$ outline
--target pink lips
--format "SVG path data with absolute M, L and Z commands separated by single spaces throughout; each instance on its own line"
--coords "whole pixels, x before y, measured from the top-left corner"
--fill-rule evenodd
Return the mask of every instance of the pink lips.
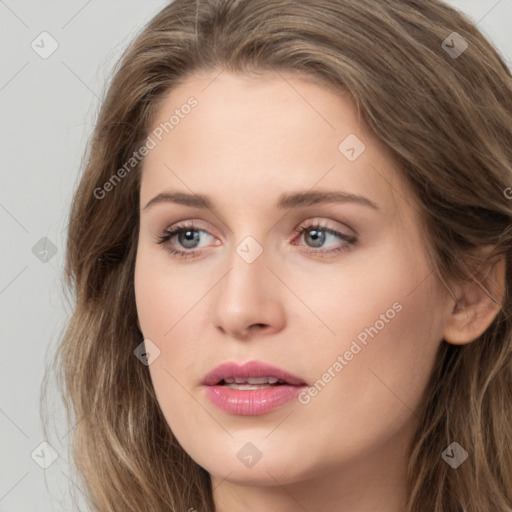
M 202 383 L 205 387 L 206 395 L 213 403 L 226 412 L 238 415 L 257 415 L 264 414 L 296 398 L 307 386 L 303 379 L 289 373 L 279 367 L 256 361 L 252 361 L 241 365 L 230 362 L 222 364 L 207 374 Z M 261 378 L 263 377 L 271 377 L 281 380 L 282 384 L 250 390 L 233 389 L 222 384 L 225 379 L 248 378 Z

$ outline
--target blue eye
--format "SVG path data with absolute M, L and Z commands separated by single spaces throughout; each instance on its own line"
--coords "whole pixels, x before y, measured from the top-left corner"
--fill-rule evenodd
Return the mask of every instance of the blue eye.
M 196 246 L 199 239 L 199 233 L 201 232 L 206 233 L 206 231 L 202 230 L 191 224 L 184 225 L 182 224 L 169 229 L 165 230 L 163 234 L 158 237 L 157 243 L 163 245 L 170 254 L 182 257 L 196 257 L 198 252 L 199 251 L 192 251 Z M 175 248 L 172 244 L 168 243 L 168 242 L 177 235 L 179 243 L 183 245 L 187 250 L 180 250 Z
M 299 226 L 294 230 L 309 240 L 312 245 L 308 245 L 308 253 L 322 256 L 336 254 L 349 249 L 358 241 L 355 237 L 344 234 L 318 223 Z M 200 250 L 195 250 L 199 243 L 200 233 L 208 233 L 193 224 L 180 224 L 164 231 L 157 239 L 157 243 L 163 245 L 169 254 L 177 257 L 192 258 L 200 256 L 202 251 Z M 343 240 L 344 244 L 333 249 L 327 250 L 317 250 L 323 246 L 329 236 Z M 177 242 L 184 250 L 169 242 L 176 237 Z M 292 245 L 300 245 L 295 243 Z
M 308 252 L 313 254 L 326 255 L 336 254 L 349 249 L 357 242 L 356 238 L 352 236 L 346 235 L 335 230 L 331 229 L 327 226 L 318 223 L 316 224 L 310 224 L 297 227 L 295 231 L 305 238 L 309 238 L 314 245 L 312 246 L 308 246 Z M 333 249 L 325 251 L 321 251 L 315 250 L 324 243 L 328 235 L 343 240 L 344 244 Z M 305 235 L 309 233 L 309 237 Z

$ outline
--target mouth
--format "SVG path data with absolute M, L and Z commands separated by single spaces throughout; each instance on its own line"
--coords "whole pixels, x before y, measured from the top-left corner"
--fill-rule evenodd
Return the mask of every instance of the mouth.
M 241 365 L 231 362 L 222 364 L 207 374 L 202 383 L 207 397 L 211 402 L 226 413 L 241 416 L 253 416 L 267 414 L 275 409 L 295 400 L 308 385 L 303 379 L 275 366 L 256 361 L 252 361 Z

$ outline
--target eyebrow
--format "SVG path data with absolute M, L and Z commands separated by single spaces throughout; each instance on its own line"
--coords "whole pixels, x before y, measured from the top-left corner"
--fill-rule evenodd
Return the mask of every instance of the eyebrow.
M 340 191 L 323 191 L 311 191 L 286 194 L 282 194 L 277 203 L 277 208 L 282 209 L 305 207 L 325 203 L 351 203 L 358 204 L 369 207 L 375 210 L 379 210 L 379 207 L 369 199 L 365 197 Z M 209 209 L 212 211 L 216 211 L 214 204 L 208 196 L 197 194 L 191 194 L 180 192 L 165 191 L 159 194 L 150 200 L 142 210 L 146 210 L 152 206 L 162 203 L 174 203 L 202 209 Z

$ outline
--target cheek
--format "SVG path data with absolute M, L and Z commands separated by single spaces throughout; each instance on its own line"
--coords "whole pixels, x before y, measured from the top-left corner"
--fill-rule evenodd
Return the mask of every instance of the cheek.
M 312 363 L 318 370 L 319 390 L 306 406 L 320 414 L 329 415 L 331 420 L 320 425 L 325 435 L 334 435 L 337 440 L 336 446 L 343 450 L 346 446 L 342 439 L 359 439 L 359 449 L 364 446 L 368 448 L 393 436 L 409 423 L 422 401 L 424 391 L 430 376 L 441 339 L 440 324 L 433 307 L 436 301 L 432 278 L 422 281 L 426 275 L 405 266 L 398 266 L 403 272 L 385 275 L 376 271 L 367 273 L 365 277 L 372 282 L 371 293 L 363 283 L 363 288 L 351 287 L 353 295 L 343 308 L 335 328 L 337 332 L 337 343 L 330 350 L 311 353 Z M 329 369 L 336 377 L 329 377 Z M 332 424 L 337 424 L 333 434 Z
M 159 254 L 160 250 L 165 253 L 164 248 L 157 251 L 143 247 L 139 247 L 135 268 L 134 280 L 136 307 L 143 334 L 146 338 L 164 341 L 171 338 L 174 328 L 187 314 L 198 300 L 197 296 L 201 291 L 196 288 L 200 285 L 192 279 L 184 279 L 184 273 L 176 270 L 176 266 L 166 265 L 166 258 Z
M 404 253 L 396 252 L 392 255 L 379 254 L 373 263 L 364 262 L 364 271 L 339 274 L 323 288 L 324 317 L 337 335 L 313 346 L 306 355 L 315 373 L 316 390 L 306 407 L 327 413 L 336 424 L 336 435 L 350 439 L 365 437 L 367 441 L 391 434 L 402 426 L 409 419 L 421 402 L 442 337 L 441 323 L 437 308 L 440 300 L 433 276 L 421 260 Z M 332 426 L 326 422 L 325 436 Z
M 181 385 L 187 377 L 194 374 L 194 367 L 197 363 L 198 345 L 204 335 L 201 331 L 204 326 L 200 326 L 196 318 L 205 318 L 206 313 L 201 300 L 205 293 L 204 287 L 188 273 L 176 271 L 176 266 L 166 266 L 165 258 L 155 258 L 154 252 L 142 247 L 138 253 L 135 267 L 134 282 L 137 313 L 144 338 L 152 341 L 159 349 L 159 355 L 149 367 L 156 393 L 165 413 L 172 403 L 178 403 L 187 397 Z

